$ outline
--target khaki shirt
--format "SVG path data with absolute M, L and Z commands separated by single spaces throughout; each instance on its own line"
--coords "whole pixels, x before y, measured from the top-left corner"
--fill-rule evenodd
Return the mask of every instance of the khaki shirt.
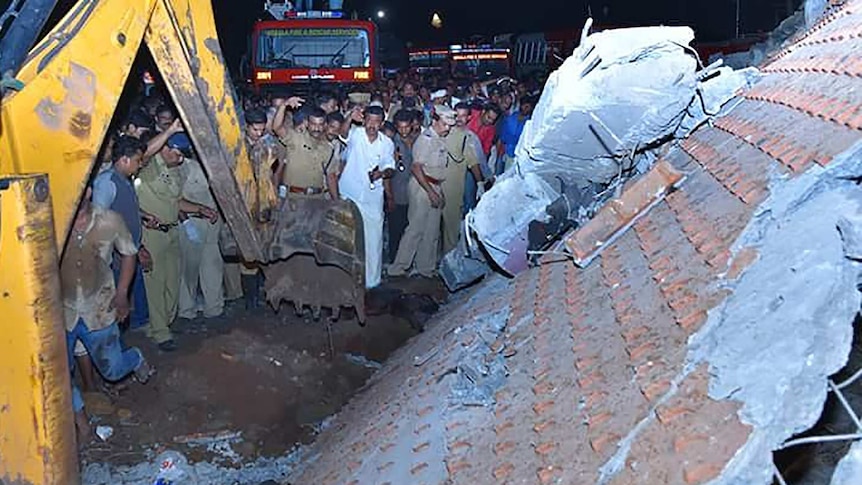
M 435 179 L 441 181 L 446 179 L 447 168 L 449 164 L 449 157 L 445 138 L 441 138 L 431 127 L 424 129 L 413 145 L 413 157 L 414 163 L 422 164 L 425 175 Z
M 475 134 L 465 128 L 459 127 L 453 127 L 446 139 L 447 147 L 450 158 L 450 162 L 454 162 L 457 165 L 462 165 L 464 169 L 469 169 L 475 166 L 479 165 L 480 161 L 475 152 L 471 143 L 471 137 L 475 137 Z
M 309 133 L 289 130 L 285 137 L 280 139 L 286 150 L 285 166 L 281 183 L 284 185 L 303 188 L 313 188 L 322 189 L 326 187 L 326 172 L 337 168 L 333 147 L 326 140 L 316 140 Z
M 66 329 L 72 331 L 80 318 L 89 330 L 100 330 L 117 322 L 113 301 L 116 291 L 113 273 L 110 266 L 114 250 L 125 256 L 137 255 L 137 248 L 122 218 L 118 213 L 105 209 L 93 208 L 90 223 L 83 233 L 72 232 L 61 263 L 60 273 Z
M 210 189 L 209 183 L 202 166 L 200 162 L 196 160 L 188 159 L 180 166 L 181 171 L 183 175 L 184 183 L 182 190 L 182 198 L 194 203 L 215 209 L 216 203 Z
M 179 215 L 179 202 L 182 196 L 182 191 L 184 183 L 181 167 L 168 168 L 161 155 L 155 155 L 150 161 L 148 165 L 141 170 L 138 177 L 137 191 L 141 210 L 155 216 L 164 224 L 171 224 L 177 222 Z
M 342 170 L 344 162 L 343 158 L 346 145 L 339 137 L 329 142 L 333 149 L 333 160 L 327 173 L 332 173 L 333 169 L 336 173 L 340 173 Z

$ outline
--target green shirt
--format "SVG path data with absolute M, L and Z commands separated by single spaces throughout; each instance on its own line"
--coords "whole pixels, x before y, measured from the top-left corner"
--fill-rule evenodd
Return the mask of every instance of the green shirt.
M 155 155 L 146 166 L 140 171 L 136 185 L 141 210 L 155 216 L 164 224 L 171 224 L 177 222 L 179 215 L 179 201 L 181 200 L 184 181 L 180 167 L 168 167 L 161 155 Z

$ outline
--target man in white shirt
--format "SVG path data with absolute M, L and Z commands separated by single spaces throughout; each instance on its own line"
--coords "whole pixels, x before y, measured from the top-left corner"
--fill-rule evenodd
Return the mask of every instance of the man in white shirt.
M 339 191 L 342 198 L 353 201 L 358 207 L 363 219 L 366 265 L 366 287 L 370 289 L 380 285 L 382 269 L 384 211 L 384 192 L 389 189 L 388 181 L 395 172 L 394 146 L 393 141 L 381 132 L 385 115 L 383 109 L 377 106 L 370 106 L 362 113 L 355 111 L 352 116 L 355 121 L 363 120 L 363 128 L 355 127 L 350 130 L 347 145 L 344 154 L 345 165 L 339 181 Z

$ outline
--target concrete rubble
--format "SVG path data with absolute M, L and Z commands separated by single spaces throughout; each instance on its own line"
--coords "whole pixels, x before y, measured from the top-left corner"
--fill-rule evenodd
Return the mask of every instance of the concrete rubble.
M 856 285 L 862 268 L 846 244 L 838 226 L 852 223 L 857 229 L 862 226 L 862 197 L 856 184 L 845 179 L 847 173 L 862 174 L 862 149 L 860 145 L 825 170 L 814 170 L 774 190 L 737 243 L 737 249 L 755 248 L 761 256 L 732 288 L 733 293 L 722 306 L 712 311 L 706 328 L 691 341 L 690 361 L 694 364 L 708 362 L 711 374 L 710 395 L 715 399 L 733 399 L 744 403 L 739 415 L 743 422 L 754 427 L 747 443 L 740 449 L 716 484 L 769 483 L 773 474 L 772 453 L 791 437 L 813 426 L 821 415 L 827 395 L 827 378 L 842 369 L 847 362 L 853 337 L 853 322 L 862 302 Z
M 549 222 L 552 218 L 545 209 L 558 200 L 568 208 L 566 219 L 576 226 L 588 220 L 631 177 L 648 170 L 671 141 L 685 136 L 717 114 L 737 93 L 757 80 L 758 74 L 754 68 L 739 72 L 717 65 L 699 70 L 698 61 L 689 44 L 695 39 L 692 30 L 686 27 L 646 27 L 603 31 L 587 36 L 561 68 L 550 76 L 532 119 L 528 122 L 516 151 L 516 163 L 483 198 L 468 219 L 469 230 L 479 242 L 491 265 L 513 275 L 528 268 L 529 226 L 532 221 Z M 441 271 L 451 289 L 465 286 L 484 273 L 465 263 L 462 249 L 457 254 L 448 256 Z M 474 255 L 479 245 L 471 245 Z M 471 271 L 458 272 L 467 266 Z M 472 260 L 484 259 L 473 255 Z
M 82 473 L 82 482 L 86 485 L 152 485 L 160 479 L 165 483 L 188 485 L 258 485 L 267 480 L 282 481 L 297 465 L 298 453 L 294 452 L 286 456 L 272 459 L 261 458 L 252 463 L 241 466 L 221 466 L 208 462 L 190 464 L 185 456 L 181 453 L 169 450 L 155 456 L 150 460 L 134 466 L 125 466 L 115 467 L 105 464 L 90 464 L 85 466 Z
M 489 406 L 494 404 L 494 395 L 498 389 L 504 385 L 508 374 L 502 352 L 491 350 L 494 344 L 503 332 L 510 312 L 510 308 L 506 307 L 495 312 L 477 317 L 470 325 L 469 330 L 475 333 L 476 337 L 469 346 L 461 349 L 461 354 L 457 359 L 458 365 L 448 373 L 455 375 L 451 385 L 451 403 L 460 406 Z
M 830 485 L 849 485 L 862 483 L 862 442 L 856 442 L 851 448 L 847 455 L 840 461 L 832 477 Z

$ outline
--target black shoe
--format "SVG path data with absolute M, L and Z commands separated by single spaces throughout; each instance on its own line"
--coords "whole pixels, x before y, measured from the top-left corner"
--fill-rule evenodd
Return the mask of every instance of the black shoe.
M 164 352 L 173 352 L 177 350 L 178 346 L 174 340 L 172 339 L 163 342 L 158 344 L 158 349 Z

